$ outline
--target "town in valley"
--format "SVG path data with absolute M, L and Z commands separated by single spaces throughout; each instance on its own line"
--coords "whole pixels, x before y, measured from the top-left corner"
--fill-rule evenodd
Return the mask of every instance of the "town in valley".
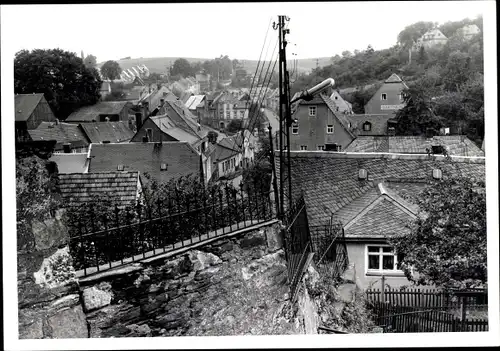
M 18 339 L 42 339 L 254 335 L 468 332 L 489 333 L 486 210 L 484 62 L 483 16 L 479 13 L 458 19 L 407 21 L 392 38 L 392 45 L 331 49 L 329 57 L 297 56 L 301 27 L 283 7 L 283 14 L 270 14 L 269 26 L 241 36 L 240 42 L 257 41 L 259 59 L 223 53 L 210 59 L 201 42 L 209 40 L 220 48 L 240 45 L 220 35 L 182 33 L 186 45 L 199 45 L 199 59 L 182 55 L 175 45 L 163 45 L 164 57 L 141 57 L 143 43 L 130 40 L 130 57 L 114 57 L 112 40 L 106 58 L 89 46 L 76 50 L 58 46 L 23 47 L 12 57 L 14 70 L 14 113 L 2 116 L 15 121 L 15 137 Z M 316 34 L 315 43 L 327 52 L 333 37 L 323 40 Z

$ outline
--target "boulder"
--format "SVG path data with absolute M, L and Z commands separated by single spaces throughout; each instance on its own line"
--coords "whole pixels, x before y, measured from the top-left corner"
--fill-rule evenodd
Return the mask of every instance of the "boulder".
M 102 290 L 96 287 L 92 287 L 84 290 L 83 293 L 83 300 L 84 306 L 86 311 L 91 311 L 106 306 L 110 304 L 113 296 L 113 292 L 109 291 Z
M 59 249 L 49 257 L 44 259 L 39 270 L 33 273 L 36 284 L 43 288 L 52 289 L 60 287 L 76 281 L 76 273 L 72 265 L 72 260 L 69 251 L 69 247 L 65 246 L 64 248 Z
M 204 270 L 208 268 L 222 263 L 222 260 L 217 256 L 211 253 L 204 252 L 196 250 L 192 250 L 188 254 L 189 259 L 193 265 L 194 271 L 199 271 Z
M 61 311 L 48 319 L 48 324 L 52 330 L 51 337 L 56 339 L 67 338 L 89 338 L 89 333 L 86 318 L 81 306 L 77 306 L 70 309 L 66 309 Z

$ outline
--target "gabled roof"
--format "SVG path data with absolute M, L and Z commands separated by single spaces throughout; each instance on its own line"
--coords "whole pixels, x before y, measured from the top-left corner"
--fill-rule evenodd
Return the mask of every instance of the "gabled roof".
M 80 124 L 81 127 L 91 143 L 101 143 L 105 141 L 114 142 L 124 142 L 128 141 L 133 137 L 134 133 L 128 126 L 126 122 L 119 121 L 117 122 L 104 122 L 84 123 Z
M 49 160 L 50 161 L 54 161 L 57 165 L 59 174 L 76 173 L 86 173 L 88 170 L 89 161 L 87 152 L 83 153 L 53 153 Z
M 238 146 L 237 142 L 234 138 L 230 137 L 223 139 L 214 146 L 216 146 L 216 150 L 214 156 L 214 160 L 216 160 L 220 162 L 241 152 L 241 148 Z
M 90 150 L 90 155 L 91 159 L 89 169 L 90 173 L 110 171 L 116 171 L 119 165 L 123 165 L 125 171 L 140 171 L 142 177 L 146 171 L 154 178 L 161 182 L 166 182 L 171 179 L 192 174 L 196 175 L 200 175 L 200 154 L 186 142 L 167 142 L 159 143 L 149 142 L 147 143 L 128 143 L 92 144 Z M 167 170 L 161 171 L 161 163 L 167 164 Z
M 171 107 L 174 112 L 168 115 L 176 125 L 176 126 L 196 136 L 201 139 L 205 137 L 208 132 L 205 128 L 201 128 L 201 130 L 198 130 L 198 124 L 195 120 L 195 117 L 183 103 L 179 101 L 168 101 L 168 100 L 164 102 Z
M 36 94 L 15 94 L 15 121 L 27 121 L 30 116 L 33 112 L 36 107 L 44 96 L 43 92 Z
M 28 130 L 28 132 L 33 141 L 52 140 L 57 140 L 56 150 L 62 148 L 63 143 L 71 143 L 72 147 L 87 147 L 89 144 L 88 139 L 79 127 L 78 125 L 69 123 L 57 122 L 41 122 L 37 128 L 32 130 Z
M 422 154 L 426 154 L 428 149 L 435 145 L 440 145 L 446 147 L 448 154 L 456 156 L 484 156 L 484 152 L 465 136 L 451 135 L 453 136 L 436 136 L 429 138 L 422 136 L 384 136 L 380 137 L 366 136 L 360 136 L 354 140 L 345 150 L 347 152 L 380 152 L 399 153 Z
M 100 199 L 108 199 L 120 206 L 134 205 L 138 196 L 139 184 L 139 171 L 109 171 L 111 172 L 91 173 L 59 174 L 59 185 L 62 196 L 68 206 L 75 206 L 79 205 Z
M 347 132 L 347 133 L 353 137 L 354 137 L 354 135 L 351 130 L 349 126 L 349 122 L 345 115 L 336 110 L 336 106 L 334 102 L 328 97 L 320 94 L 321 95 L 318 95 L 320 99 L 322 99 L 333 114 L 336 117 Z
M 110 86 L 110 82 L 104 81 L 103 82 L 101 86 L 100 91 L 109 91 L 111 90 Z
M 460 176 L 471 177 L 481 180 L 485 180 L 485 157 L 461 157 L 451 156 L 449 162 L 444 156 L 429 157 L 425 155 L 410 155 L 375 153 L 369 154 L 361 153 L 331 152 L 319 151 L 315 152 L 307 151 L 291 151 L 292 188 L 294 198 L 299 196 L 303 191 L 307 207 L 308 219 L 310 226 L 325 225 L 330 217 L 330 211 L 335 213 L 343 208 L 368 191 L 381 181 L 427 182 L 432 180 L 432 169 L 439 168 L 442 172 L 443 178 Z M 359 169 L 365 169 L 368 175 L 367 180 L 358 180 Z M 280 165 L 278 160 L 275 167 L 278 175 Z
M 402 80 L 397 74 L 393 73 L 389 78 L 384 81 L 384 83 L 399 83 L 403 82 Z
M 111 101 L 107 102 L 99 102 L 94 105 L 86 106 L 82 107 L 67 117 L 66 121 L 71 122 L 84 122 L 99 121 L 99 115 L 109 115 L 120 114 L 122 111 L 129 103 L 128 101 Z
M 153 116 L 149 119 L 164 133 L 174 138 L 179 141 L 183 141 L 187 142 L 192 145 L 199 141 L 199 138 L 191 133 L 186 131 L 183 129 L 176 126 L 176 125 L 168 115 L 162 115 L 158 116 Z

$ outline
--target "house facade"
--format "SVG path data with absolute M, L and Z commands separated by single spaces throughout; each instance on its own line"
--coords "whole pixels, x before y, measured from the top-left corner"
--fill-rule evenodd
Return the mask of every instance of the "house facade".
M 481 32 L 480 28 L 476 25 L 474 24 L 470 24 L 472 25 L 467 25 L 457 30 L 457 34 L 462 36 L 467 40 L 469 40 L 474 36 L 480 33 Z
M 439 29 L 435 28 L 428 31 L 420 38 L 418 39 L 416 44 L 415 47 L 417 49 L 421 47 L 419 46 L 422 46 L 426 49 L 430 49 L 437 48 L 447 43 L 448 39 Z
M 208 114 L 203 118 L 203 123 L 213 128 L 221 130 L 225 129 L 232 120 L 240 120 L 247 121 L 249 114 L 249 104 L 245 101 L 240 101 L 228 91 L 223 91 L 217 95 L 208 107 Z
M 393 115 L 399 110 L 405 106 L 403 96 L 403 90 L 408 88 L 408 87 L 397 74 L 392 74 L 377 91 L 367 103 L 364 107 L 366 114 L 391 114 Z
M 29 135 L 27 131 L 35 129 L 43 122 L 56 122 L 56 118 L 51 108 L 43 94 L 15 94 L 15 121 L 16 141 L 29 141 Z
M 290 131 L 290 150 L 334 150 L 341 151 L 351 143 L 355 136 L 350 130 L 348 121 L 344 115 L 337 110 L 333 101 L 327 96 L 321 94 L 316 96 L 310 101 L 301 100 L 296 106 L 292 118 L 297 122 L 292 124 Z
M 386 283 L 392 287 L 398 287 L 411 284 L 398 267 L 398 253 L 391 248 L 389 242 L 390 237 L 407 231 L 406 225 L 412 222 L 420 214 L 415 197 L 433 182 L 446 178 L 463 176 L 480 180 L 485 180 L 485 158 L 451 156 L 451 163 L 445 156 L 437 156 L 430 158 L 426 155 L 406 155 L 379 153 L 296 152 L 292 150 L 291 157 L 293 166 L 292 179 L 292 194 L 294 198 L 303 194 L 307 209 L 309 228 L 325 228 L 332 217 L 341 224 L 348 255 L 349 264 L 354 267 L 358 280 L 364 289 L 379 283 L 382 275 L 386 276 Z M 311 230 L 313 250 L 319 253 L 323 248 L 326 232 Z M 280 164 L 275 162 L 278 174 Z

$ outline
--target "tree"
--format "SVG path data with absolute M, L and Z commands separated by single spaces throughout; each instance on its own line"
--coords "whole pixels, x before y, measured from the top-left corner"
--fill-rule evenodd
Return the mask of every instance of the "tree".
M 470 78 L 471 74 L 471 58 L 467 53 L 456 51 L 451 53 L 448 59 L 448 61 L 443 71 L 443 78 L 445 86 L 445 89 L 452 91 L 458 91 L 460 86 L 466 82 Z
M 397 122 L 396 131 L 397 135 L 413 135 L 417 136 L 426 134 L 427 129 L 431 129 L 437 132 L 443 125 L 443 119 L 435 114 L 431 107 L 431 98 L 427 94 L 425 88 L 417 84 L 416 84 L 407 89 L 403 90 L 405 106 L 396 112 L 396 118 Z
M 192 69 L 190 64 L 187 60 L 183 58 L 178 58 L 180 59 L 175 60 L 172 69 L 171 74 L 172 76 L 179 75 L 186 77 L 192 74 Z
M 421 37 L 428 31 L 436 26 L 436 23 L 430 22 L 422 21 L 415 23 L 404 28 L 398 35 L 397 39 L 398 43 L 401 47 L 405 49 L 409 49 Z
M 102 82 L 96 69 L 92 68 L 86 68 L 81 58 L 77 57 L 75 53 L 71 53 L 60 49 L 52 49 L 48 50 L 36 49 L 32 51 L 23 50 L 15 54 L 14 63 L 14 92 L 21 94 L 43 93 L 54 113 L 58 118 L 63 120 L 79 107 L 97 103 L 100 98 L 100 90 Z
M 341 53 L 341 54 L 343 58 L 345 58 L 352 57 L 352 53 L 348 50 L 346 50 Z
M 16 212 L 17 228 L 18 248 L 26 250 L 33 248 L 34 242 L 31 226 L 34 221 L 43 221 L 49 218 L 60 207 L 61 201 L 60 195 L 57 192 L 57 172 L 49 172 L 50 167 L 57 169 L 57 165 L 42 159 L 36 156 L 31 156 L 16 159 Z
M 427 59 L 427 54 L 423 45 L 419 49 L 419 53 L 418 55 L 417 62 L 422 65 L 426 63 Z
M 410 227 L 410 233 L 405 235 L 398 235 L 390 240 L 396 251 L 402 257 L 401 266 L 407 277 L 418 284 L 439 286 L 455 288 L 464 288 L 482 286 L 487 282 L 486 210 L 485 182 L 465 178 L 454 178 L 437 181 L 416 197 L 416 201 L 422 213 Z M 410 274 L 413 268 L 415 275 Z
M 101 73 L 104 78 L 112 81 L 119 78 L 122 71 L 117 61 L 109 60 L 105 62 L 101 68 Z
M 226 130 L 230 133 L 235 133 L 241 130 L 243 122 L 242 120 L 238 119 L 233 119 L 235 120 L 231 120 L 229 124 L 227 125 Z
M 84 60 L 84 63 L 87 68 L 95 68 L 97 63 L 97 60 L 95 56 L 90 54 L 91 55 L 87 55 Z

